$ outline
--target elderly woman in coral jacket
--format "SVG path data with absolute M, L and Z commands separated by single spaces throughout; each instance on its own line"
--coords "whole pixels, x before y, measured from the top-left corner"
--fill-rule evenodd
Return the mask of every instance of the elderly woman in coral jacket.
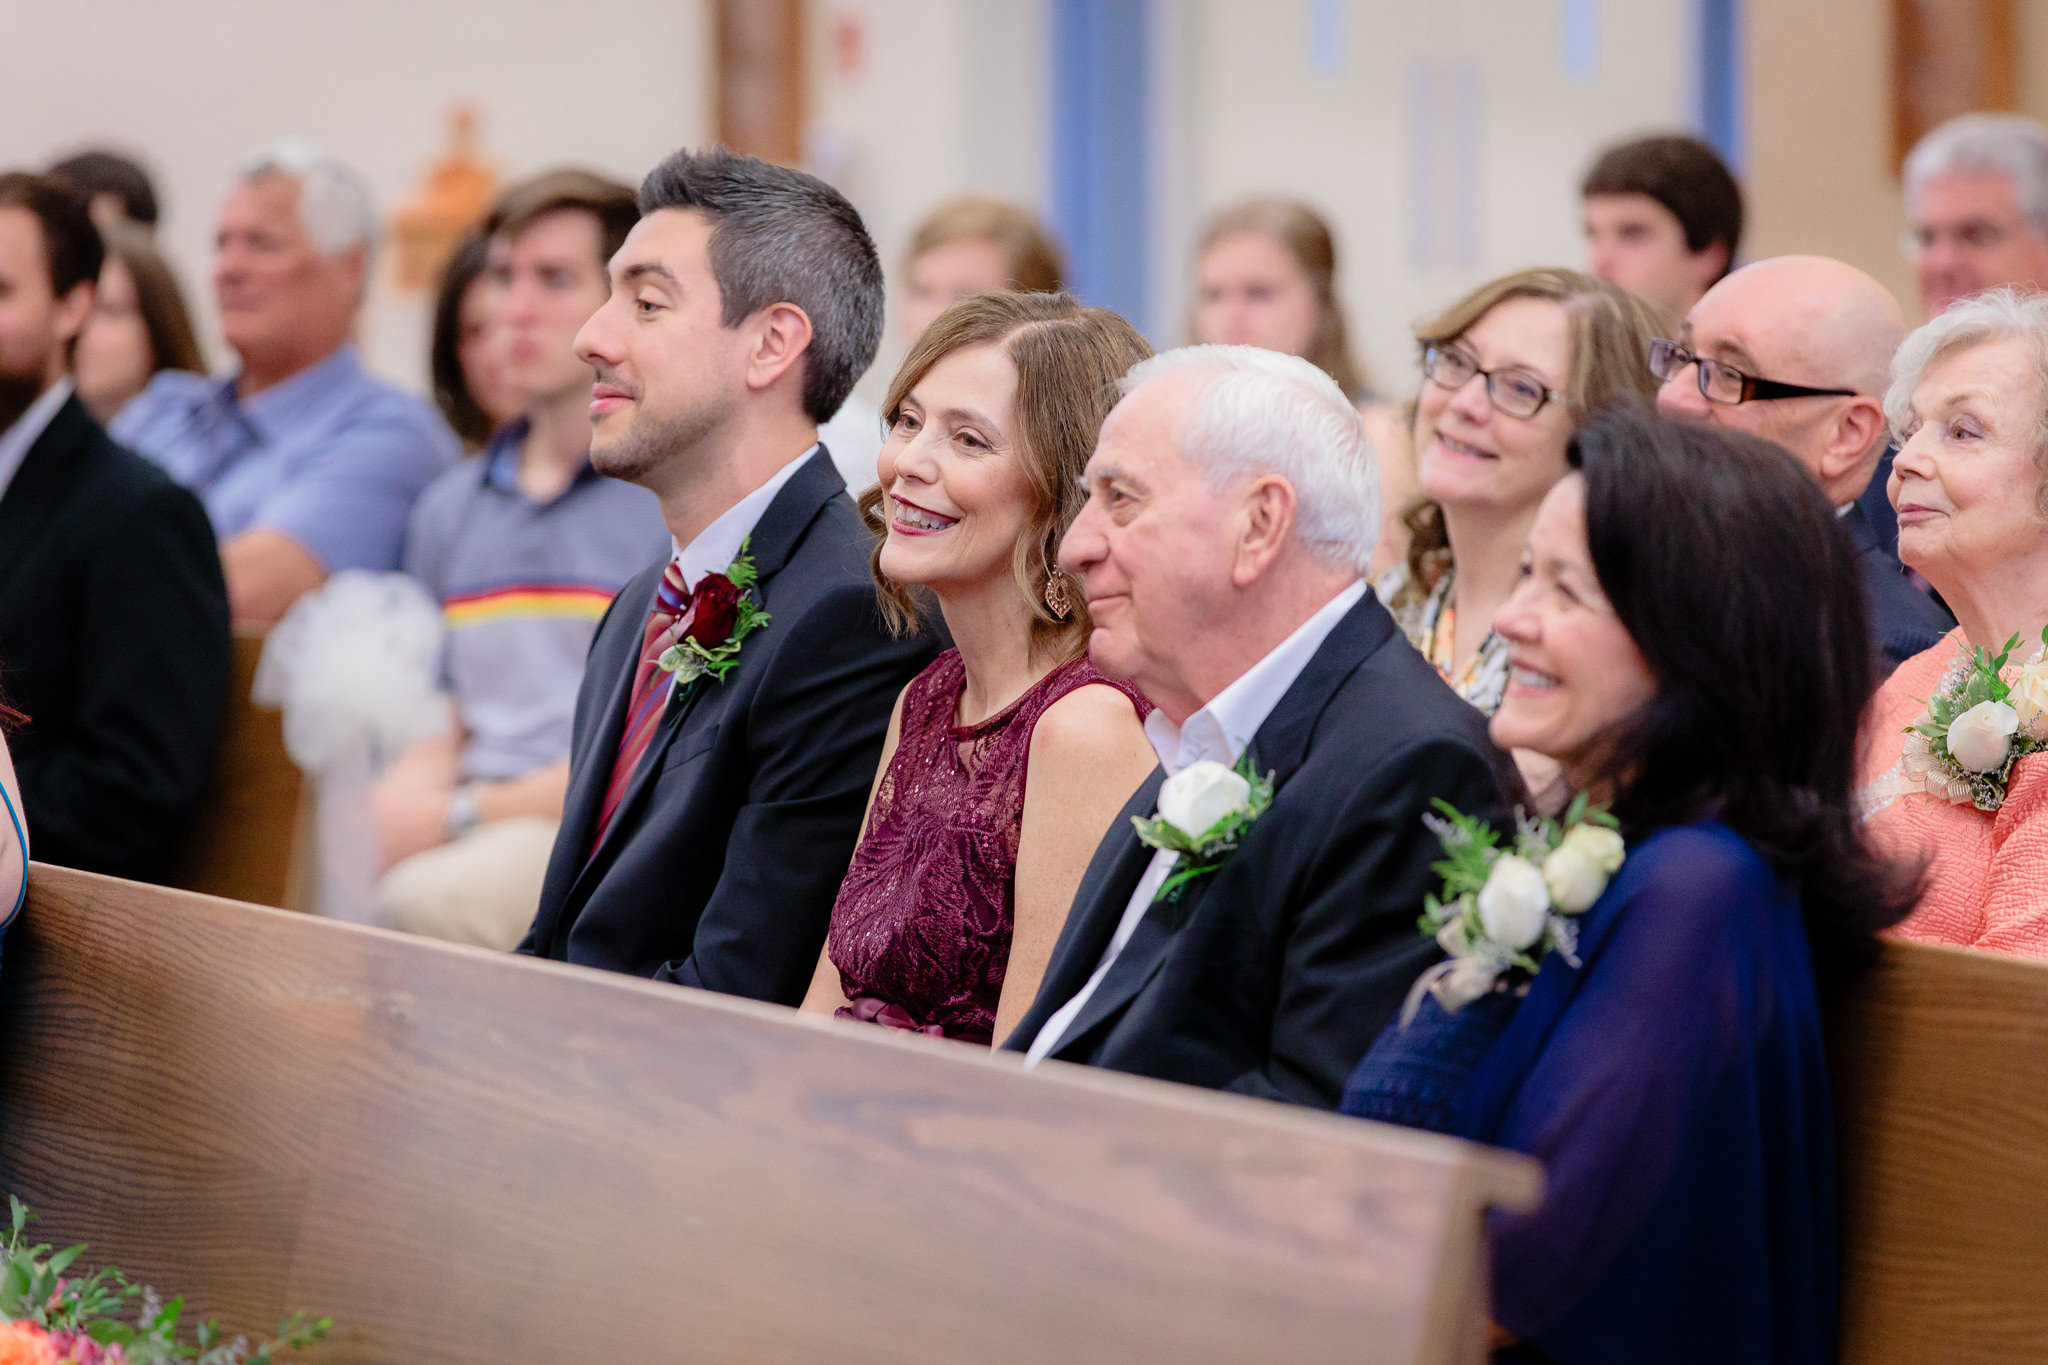
M 1903 938 L 2048 957 L 2048 753 L 2048 664 L 2041 661 L 2048 610 L 2048 307 L 2048 298 L 2000 289 L 1953 307 L 1909 336 L 1896 356 L 1886 410 L 1902 443 L 1888 487 L 1900 521 L 1899 557 L 1931 581 L 1961 623 L 1943 642 L 1903 663 L 1875 697 L 1865 743 L 1865 805 L 1875 839 L 1894 854 L 1929 859 L 1927 888 L 1917 909 L 1896 931 Z

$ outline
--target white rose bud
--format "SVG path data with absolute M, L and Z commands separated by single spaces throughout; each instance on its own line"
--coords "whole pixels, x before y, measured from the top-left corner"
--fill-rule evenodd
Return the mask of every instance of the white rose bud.
M 1536 943 L 1543 933 L 1550 908 L 1550 897 L 1543 874 L 1525 859 L 1510 853 L 1497 858 L 1477 899 L 1480 920 L 1489 938 L 1506 950 L 1521 951 Z
M 1163 782 L 1158 799 L 1158 816 L 1192 838 L 1198 839 L 1221 821 L 1249 808 L 1250 786 L 1245 779 L 1226 765 L 1212 760 L 1197 762 Z
M 1576 844 L 1568 837 L 1545 858 L 1541 866 L 1542 877 L 1557 911 L 1567 914 L 1581 914 L 1594 903 L 1605 889 L 1608 874 L 1582 844 Z
M 1577 848 L 1593 861 L 1602 871 L 1610 876 L 1619 870 L 1625 860 L 1625 845 L 1620 832 L 1606 826 L 1582 823 L 1567 831 L 1559 845 Z
M 2031 663 L 2022 668 L 2013 685 L 2009 699 L 2021 731 L 2034 740 L 2048 742 L 2048 659 Z
M 1955 719 L 1948 731 L 1946 742 L 1951 757 L 1966 771 L 1979 773 L 1995 771 L 2005 763 L 2011 738 L 2018 728 L 2018 719 L 2014 707 L 1998 701 L 1985 701 L 1971 708 Z

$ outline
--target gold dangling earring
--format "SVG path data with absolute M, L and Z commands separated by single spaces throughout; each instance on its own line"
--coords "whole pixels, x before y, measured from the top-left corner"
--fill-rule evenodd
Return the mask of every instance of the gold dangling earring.
M 1043 595 L 1046 606 L 1058 620 L 1065 621 L 1072 614 L 1072 604 L 1067 590 L 1068 578 L 1063 571 L 1055 567 L 1048 572 Z

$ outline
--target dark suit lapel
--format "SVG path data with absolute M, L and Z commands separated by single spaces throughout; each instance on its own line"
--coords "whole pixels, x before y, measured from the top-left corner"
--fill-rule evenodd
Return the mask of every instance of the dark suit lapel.
M 755 591 L 765 598 L 768 585 L 788 561 L 807 530 L 835 493 L 843 492 L 845 484 L 822 447 L 778 491 L 746 540 L 759 579 Z M 661 722 L 637 766 L 610 825 L 587 861 L 571 893 L 572 899 L 595 868 L 605 864 L 609 851 L 632 831 L 639 803 L 664 765 L 669 748 L 691 728 L 691 720 L 708 689 L 729 685 L 701 676 L 686 685 L 672 687 Z M 616 757 L 622 734 L 639 645 L 659 581 L 657 574 L 640 604 L 631 639 L 634 655 L 617 671 L 597 754 Z M 590 802 L 584 830 L 594 827 L 612 771 L 609 763 L 591 765 L 596 781 L 585 784 L 584 797 Z M 746 666 L 743 644 L 740 667 Z
M 1272 775 L 1277 792 L 1304 763 L 1315 724 L 1338 689 L 1364 659 L 1394 635 L 1394 624 L 1370 590 L 1336 625 L 1260 727 L 1249 749 L 1255 769 Z M 1220 869 L 1189 882 L 1174 902 L 1154 901 L 1093 995 L 1062 1035 L 1060 1051 L 1115 1015 L 1137 996 L 1164 964 L 1176 935 L 1194 914 L 1213 883 L 1226 873 Z M 1122 894 L 1113 905 L 1090 907 L 1108 926 L 1087 966 L 1090 975 L 1096 967 L 1153 853 L 1131 831 L 1125 837 L 1140 856 L 1119 865 L 1137 871 L 1121 884 Z M 1154 808 L 1163 773 L 1154 773 L 1146 812 Z M 1062 1000 L 1069 999 L 1085 984 L 1085 976 Z
M 13 576 L 53 523 L 51 515 L 71 483 L 73 450 L 89 428 L 90 418 L 74 396 L 61 405 L 39 437 L 30 447 L 0 501 L 0 592 L 4 592 Z

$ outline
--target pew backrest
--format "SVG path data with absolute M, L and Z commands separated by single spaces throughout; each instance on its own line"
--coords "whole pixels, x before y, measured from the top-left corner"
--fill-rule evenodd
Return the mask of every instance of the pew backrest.
M 261 905 L 300 909 L 310 891 L 310 851 L 313 843 L 310 786 L 285 751 L 281 711 L 254 703 L 251 692 L 265 637 L 237 634 L 234 643 L 234 664 L 214 771 L 168 880 L 176 887 Z
M 1844 1263 L 1843 1365 L 1971 1365 L 2048 1360 L 2048 964 L 1942 947 L 1887 943 L 1878 967 L 1851 987 L 1837 1008 L 1829 1031 L 1841 1154 Z
M 335 1316 L 339 1331 L 317 1362 L 805 1361 L 864 1362 L 1477 1362 L 1483 1357 L 1485 1208 L 1532 1206 L 1541 1180 L 1533 1161 L 1444 1138 L 1058 1064 L 1027 1074 L 1011 1057 L 662 986 L 39 866 L 0 981 L 0 1182 L 44 1215 L 37 1234 L 192 1297 L 194 1310 L 257 1333 L 296 1306 Z

